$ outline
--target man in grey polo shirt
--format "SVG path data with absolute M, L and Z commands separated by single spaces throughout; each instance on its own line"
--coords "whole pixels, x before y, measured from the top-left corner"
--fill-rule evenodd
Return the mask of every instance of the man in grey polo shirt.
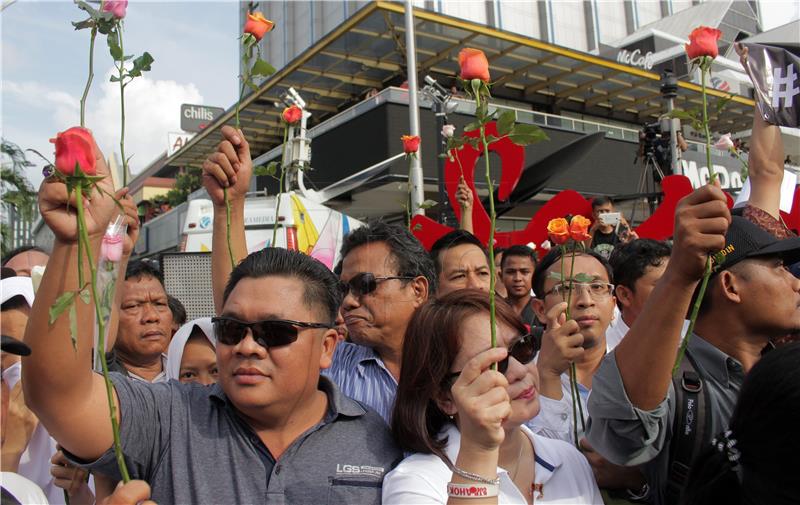
M 590 421 L 587 430 L 589 441 L 594 448 L 614 464 L 641 465 L 650 486 L 648 502 L 655 505 L 677 503 L 684 483 L 680 481 L 691 462 L 670 465 L 670 457 L 687 427 L 696 431 L 700 445 L 688 444 L 690 452 L 709 443 L 712 437 L 726 429 L 745 375 L 768 347 L 771 339 L 800 329 L 800 282 L 784 266 L 800 260 L 800 238 L 777 240 L 764 230 L 740 217 L 731 217 L 722 191 L 718 187 L 704 186 L 682 200 L 676 212 L 674 244 L 668 266 L 627 335 L 611 354 L 607 355 L 594 377 L 592 394 L 588 403 Z M 672 370 L 681 337 L 683 322 L 704 271 L 708 251 L 720 251 L 713 255 L 712 274 L 684 360 L 690 360 L 703 385 L 706 416 L 698 415 L 693 419 L 707 419 L 701 432 L 697 424 L 675 426 L 676 394 L 672 382 Z M 685 387 L 695 387 L 690 375 L 683 375 Z
M 381 418 L 358 403 L 343 397 L 329 380 L 320 377 L 320 369 L 330 366 L 336 339 L 333 323 L 342 299 L 335 276 L 320 263 L 300 253 L 272 248 L 252 254 L 235 268 L 224 292 L 221 316 L 216 322 L 219 383 L 214 387 L 170 383 L 144 384 L 114 375 L 114 398 L 124 454 L 132 477 L 145 480 L 152 486 L 152 498 L 159 503 L 380 503 L 382 477 L 401 456 Z M 64 448 L 93 470 L 120 478 L 114 463 L 111 426 L 103 379 L 91 371 L 92 307 L 78 302 L 78 352 L 71 347 L 67 312 L 49 326 L 47 311 L 63 291 L 78 288 L 75 260 L 77 250 L 75 216 L 67 210 L 67 193 L 62 182 L 47 178 L 38 194 L 43 218 L 56 237 L 50 265 L 43 278 L 25 338 L 33 353 L 23 364 L 26 402 Z M 97 258 L 102 234 L 116 209 L 106 194 L 114 192 L 108 177 L 98 182 L 105 192 L 92 191 L 92 203 L 87 216 L 88 233 Z M 97 151 L 98 176 L 109 174 L 101 154 Z

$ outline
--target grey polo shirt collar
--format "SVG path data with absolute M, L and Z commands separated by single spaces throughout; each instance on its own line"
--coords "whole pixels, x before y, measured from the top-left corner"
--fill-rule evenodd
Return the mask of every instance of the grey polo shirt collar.
M 742 374 L 742 367 L 740 363 L 723 352 L 696 334 L 692 334 L 691 338 L 688 345 L 688 350 L 705 372 L 710 375 L 718 382 L 730 387 L 730 373 L 738 370 L 738 374 Z

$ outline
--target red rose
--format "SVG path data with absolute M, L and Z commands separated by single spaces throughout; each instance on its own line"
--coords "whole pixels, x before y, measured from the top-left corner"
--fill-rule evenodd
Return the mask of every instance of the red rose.
M 716 41 L 721 37 L 722 33 L 719 29 L 701 26 L 692 31 L 689 37 L 690 43 L 685 45 L 687 55 L 689 59 L 693 59 L 704 56 L 709 56 L 712 58 L 717 58 L 719 51 Z
M 302 116 L 302 109 L 296 105 L 292 105 L 291 107 L 285 108 L 281 115 L 282 119 L 289 124 L 294 124 L 301 120 Z
M 582 242 L 590 239 L 591 237 L 588 231 L 592 221 L 581 215 L 574 215 L 569 224 L 569 234 L 572 239 L 578 242 Z
M 490 81 L 489 64 L 485 54 L 480 50 L 472 48 L 464 48 L 459 52 L 458 59 L 461 73 L 460 76 L 463 80 L 479 79 L 487 84 Z
M 249 33 L 259 41 L 263 38 L 263 36 L 274 28 L 274 23 L 271 21 L 266 19 L 261 12 L 256 12 L 252 13 L 248 13 L 248 18 L 244 26 L 244 33 Z
M 94 141 L 91 134 L 87 129 L 79 127 L 72 127 L 65 131 L 57 134 L 56 138 L 50 140 L 55 146 L 55 168 L 64 175 L 69 176 L 73 175 L 77 164 L 81 170 L 84 174 L 92 176 L 96 175 L 96 161 L 93 149 Z
M 408 154 L 416 153 L 418 151 L 420 143 L 420 137 L 416 136 L 402 135 L 401 139 L 403 143 L 403 148 L 405 153 Z

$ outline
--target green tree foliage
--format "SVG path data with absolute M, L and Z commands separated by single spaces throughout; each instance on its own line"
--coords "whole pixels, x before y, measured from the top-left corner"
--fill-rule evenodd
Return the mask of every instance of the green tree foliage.
M 190 166 L 184 173 L 179 174 L 176 178 L 176 182 L 175 187 L 168 192 L 166 198 L 171 207 L 176 207 L 187 200 L 188 195 L 200 188 L 202 185 L 202 169 Z
M 23 150 L 15 143 L 2 139 L 0 143 L 0 150 L 2 154 L 2 163 L 0 167 L 0 195 L 3 205 L 13 208 L 23 220 L 30 221 L 34 219 L 36 213 L 37 195 L 35 190 L 23 172 L 34 165 L 26 157 Z M 2 253 L 4 254 L 11 249 L 11 231 L 7 225 L 3 225 L 1 230 L 2 236 Z

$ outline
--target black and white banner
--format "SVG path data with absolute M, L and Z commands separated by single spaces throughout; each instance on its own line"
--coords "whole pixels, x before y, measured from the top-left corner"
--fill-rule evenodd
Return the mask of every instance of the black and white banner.
M 800 56 L 781 47 L 751 43 L 742 43 L 748 50 L 748 57 L 746 69 L 752 80 L 755 87 L 755 97 L 764 120 L 772 124 L 796 128 L 800 127 Z

